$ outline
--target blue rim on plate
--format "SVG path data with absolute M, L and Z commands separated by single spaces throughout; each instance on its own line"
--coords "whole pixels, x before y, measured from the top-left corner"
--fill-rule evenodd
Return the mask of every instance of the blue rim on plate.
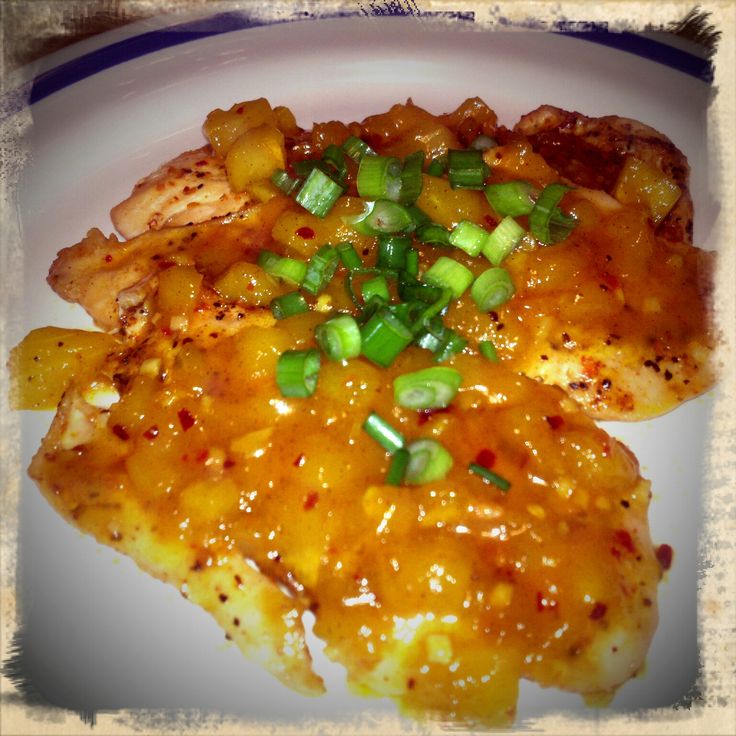
M 196 40 L 230 32 L 279 23 L 289 22 L 289 20 L 269 21 L 253 17 L 243 12 L 227 12 L 179 24 L 160 30 L 149 31 L 111 44 L 78 57 L 40 74 L 33 79 L 28 103 L 33 104 L 62 89 L 104 70 L 160 50 Z M 711 61 L 653 39 L 628 32 L 609 31 L 605 24 L 580 24 L 581 30 L 566 30 L 575 24 L 560 22 L 551 28 L 554 32 L 607 46 L 645 58 L 709 83 L 713 81 L 713 67 Z M 473 22 L 473 13 L 451 13 L 456 20 Z M 334 17 L 359 17 L 361 13 L 338 13 Z M 299 20 L 309 20 L 313 16 L 300 15 Z

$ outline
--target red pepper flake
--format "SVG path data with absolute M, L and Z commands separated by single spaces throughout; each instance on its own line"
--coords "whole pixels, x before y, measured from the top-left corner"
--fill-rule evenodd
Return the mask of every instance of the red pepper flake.
M 223 468 L 227 469 L 232 467 L 235 465 L 235 461 L 229 458 L 225 460 L 223 464 Z
M 302 453 L 300 453 L 295 459 L 292 463 L 294 467 L 303 467 L 306 461 L 306 456 Z
M 484 448 L 478 452 L 475 459 L 475 463 L 484 467 L 488 469 L 492 469 L 494 465 L 496 460 L 496 456 L 494 452 L 488 448 Z
M 195 161 L 195 166 L 205 166 L 207 165 L 207 161 L 204 159 L 203 159 L 196 162 Z
M 554 430 L 558 429 L 564 425 L 564 420 L 561 416 L 557 415 L 551 416 L 545 416 L 545 418 L 551 428 Z
M 602 618 L 606 614 L 607 610 L 606 604 L 600 602 L 596 602 L 589 616 L 590 620 L 598 620 Z
M 173 267 L 177 264 L 173 261 L 167 260 L 163 261 L 160 261 L 158 265 L 160 270 L 167 270 Z
M 172 332 L 170 328 L 165 326 L 163 326 L 159 329 L 161 329 L 161 333 L 165 336 L 171 336 Z
M 129 439 L 129 435 L 122 425 L 118 424 L 114 424 L 112 428 L 113 433 L 122 440 L 126 441 Z
M 220 593 L 219 596 L 220 601 L 224 603 L 228 600 L 228 596 L 226 594 L 222 593 Z
M 304 510 L 311 510 L 317 504 L 320 495 L 316 492 L 310 492 L 305 498 L 303 506 Z
M 303 226 L 296 230 L 296 235 L 304 239 L 313 239 L 315 236 L 315 231 L 311 227 L 307 226 Z
M 195 419 L 193 415 L 185 408 L 178 411 L 177 414 L 182 428 L 185 432 L 189 430 L 195 423 Z
M 153 425 L 142 434 L 145 439 L 151 440 L 158 436 L 159 432 L 157 425 Z
M 658 546 L 655 553 L 658 561 L 663 571 L 669 570 L 671 568 L 673 557 L 673 550 L 671 546 L 667 544 L 663 544 Z
M 488 227 L 495 228 L 497 223 L 496 222 L 495 218 L 493 218 L 490 214 L 486 214 L 483 218 L 484 221 Z
M 619 529 L 614 531 L 614 539 L 615 543 L 627 551 L 631 553 L 635 552 L 635 547 L 633 541 L 629 532 L 623 529 Z
M 539 612 L 543 611 L 552 610 L 557 607 L 557 603 L 555 600 L 548 598 L 541 592 L 537 592 L 536 596 L 537 604 L 537 608 Z
M 424 425 L 428 421 L 436 414 L 444 413 L 448 413 L 451 411 L 451 407 L 442 407 L 444 408 L 428 409 L 420 410 L 417 417 L 419 426 Z
M 209 451 L 206 449 L 202 449 L 197 455 L 195 459 L 196 461 L 201 463 L 206 461 L 209 456 Z
M 242 115 L 244 112 L 244 106 L 240 105 L 236 110 L 236 114 Z
M 105 262 L 109 263 L 110 262 L 114 259 L 113 258 L 111 254 L 106 254 L 104 258 Z

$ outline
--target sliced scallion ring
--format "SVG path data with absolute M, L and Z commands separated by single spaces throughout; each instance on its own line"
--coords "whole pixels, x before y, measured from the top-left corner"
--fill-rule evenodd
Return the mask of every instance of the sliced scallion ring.
M 314 394 L 317 385 L 320 368 L 320 358 L 319 353 L 315 348 L 305 350 L 288 350 L 280 355 L 276 367 L 276 383 L 282 395 L 288 397 L 306 398 Z
M 358 356 L 361 351 L 361 339 L 360 328 L 353 316 L 346 314 L 341 314 L 318 325 L 315 330 L 315 337 L 320 347 L 330 360 L 349 360 Z
M 410 454 L 405 474 L 405 482 L 410 484 L 417 485 L 428 483 L 444 479 L 453 465 L 453 459 L 450 453 L 438 442 L 432 439 L 421 439 L 413 442 L 406 448 Z
M 457 299 L 463 294 L 473 281 L 473 273 L 469 269 L 453 259 L 445 256 L 440 256 L 424 274 L 422 279 L 427 283 L 449 289 L 452 293 L 453 298 Z
M 524 228 L 516 222 L 514 218 L 509 215 L 503 218 L 493 231 L 489 234 L 482 248 L 482 253 L 493 265 L 498 266 L 517 246 L 525 234 Z
M 305 274 L 301 283 L 301 288 L 314 296 L 318 295 L 328 284 L 333 277 L 337 268 L 339 260 L 339 256 L 336 249 L 327 244 L 321 247 L 316 253 L 312 255 L 306 265 L 306 269 Z
M 488 175 L 488 167 L 483 160 L 482 152 L 477 150 L 449 150 L 448 155 L 448 179 L 452 188 L 483 189 L 486 176 Z
M 362 354 L 373 363 L 385 368 L 389 367 L 400 353 L 410 344 L 414 335 L 403 321 L 387 307 L 382 307 L 361 327 Z
M 351 159 L 357 163 L 360 163 L 361 159 L 366 155 L 376 155 L 374 150 L 366 143 L 361 139 L 355 136 L 349 136 L 342 145 L 342 149 Z
M 280 320 L 309 311 L 309 306 L 301 293 L 295 291 L 274 298 L 270 304 L 271 311 L 276 319 Z
M 370 200 L 386 199 L 395 202 L 399 200 L 402 186 L 401 163 L 398 158 L 367 154 L 361 158 L 356 181 L 357 189 L 360 196 Z
M 523 180 L 516 180 L 507 182 L 488 184 L 485 189 L 485 195 L 495 212 L 502 217 L 509 216 L 515 217 L 524 215 L 528 215 L 532 212 L 539 190 L 529 183 Z
M 318 168 L 314 166 L 296 195 L 295 199 L 306 210 L 318 217 L 324 218 L 343 192 L 343 187 Z
M 471 286 L 471 296 L 481 312 L 488 312 L 497 308 L 506 302 L 513 296 L 515 289 L 508 271 L 500 267 L 494 267 L 487 270 L 478 276 Z
M 424 151 L 417 151 L 404 158 L 403 167 L 401 173 L 401 187 L 398 199 L 399 202 L 406 205 L 410 205 L 414 203 L 421 193 L 423 184 L 422 173 L 424 161 Z
M 530 231 L 535 238 L 544 244 L 551 244 L 563 239 L 569 234 L 575 224 L 575 219 L 565 215 L 559 210 L 558 205 L 564 195 L 571 187 L 558 183 L 554 183 L 546 186 L 538 198 L 529 216 L 529 223 Z
M 461 373 L 451 367 L 435 366 L 429 368 L 397 376 L 393 381 L 394 399 L 397 404 L 408 409 L 417 410 L 444 408 L 448 406 L 456 395 L 462 381 Z
M 488 231 L 475 223 L 468 220 L 463 220 L 449 233 L 449 240 L 450 244 L 462 250 L 471 256 L 475 257 L 479 255 L 484 247 L 490 234 Z

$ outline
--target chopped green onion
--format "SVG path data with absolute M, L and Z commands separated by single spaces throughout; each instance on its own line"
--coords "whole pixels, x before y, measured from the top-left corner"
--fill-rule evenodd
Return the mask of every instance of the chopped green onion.
M 513 217 L 528 215 L 532 212 L 536 198 L 539 192 L 534 186 L 524 180 L 517 180 L 502 183 L 490 184 L 485 188 L 485 196 L 497 214 L 503 217 L 508 215 Z
M 365 306 L 361 297 L 356 291 L 353 285 L 356 277 L 370 275 L 381 275 L 395 277 L 397 273 L 384 269 L 360 267 L 349 271 L 345 275 L 345 288 L 353 303 L 357 308 L 362 310 Z
M 446 154 L 435 157 L 436 158 L 432 159 L 427 168 L 427 174 L 437 177 L 441 177 L 447 169 L 447 164 L 448 158 Z
M 405 482 L 418 485 L 444 479 L 453 465 L 453 459 L 449 452 L 437 441 L 430 439 L 420 439 L 410 444 L 407 448 L 410 457 L 405 474 Z
M 499 360 L 496 349 L 494 345 L 491 341 L 480 341 L 478 344 L 479 351 L 485 358 L 492 362 L 498 362 Z
M 482 151 L 472 150 L 449 150 L 448 155 L 448 178 L 452 188 L 482 189 L 488 172 L 488 167 L 483 160 Z
M 307 263 L 304 277 L 301 284 L 302 289 L 315 296 L 319 294 L 327 285 L 334 275 L 338 265 L 339 257 L 337 251 L 331 246 L 327 244 L 320 248 L 317 252 L 312 255 Z
M 345 155 L 342 149 L 334 144 L 330 144 L 325 148 L 320 163 L 322 170 L 343 185 L 347 174 L 347 166 L 345 160 Z
M 404 439 L 400 432 L 394 428 L 386 421 L 375 412 L 371 412 L 365 421 L 362 426 L 368 435 L 379 444 L 388 452 L 393 454 L 404 447 Z
M 416 230 L 416 236 L 419 241 L 426 244 L 448 246 L 450 245 L 450 232 L 443 226 L 437 223 L 431 222 L 419 226 Z
M 432 219 L 415 204 L 410 204 L 406 207 L 412 218 L 413 224 L 413 230 L 415 230 L 421 226 L 430 222 Z
M 384 303 L 390 302 L 390 294 L 387 282 L 385 276 L 379 275 L 362 283 L 361 289 L 363 300 L 367 303 L 373 299 L 377 299 Z
M 516 222 L 514 218 L 509 215 L 504 218 L 490 234 L 482 249 L 483 254 L 493 265 L 498 266 L 514 249 L 519 244 L 525 233 L 524 228 Z
M 401 174 L 401 188 L 398 200 L 401 204 L 409 205 L 414 203 L 421 193 L 423 184 L 422 175 L 422 170 L 424 162 L 424 151 L 416 151 L 405 158 Z
M 529 218 L 529 225 L 532 235 L 543 243 L 550 244 L 558 242 L 568 236 L 575 224 L 575 219 L 562 213 L 557 206 L 564 195 L 571 187 L 558 183 L 546 185 L 538 198 Z
M 320 161 L 313 159 L 302 160 L 292 163 L 292 168 L 298 177 L 307 177 L 312 171 L 314 169 L 318 167 Z
M 281 394 L 286 397 L 294 397 L 303 398 L 313 395 L 316 389 L 320 367 L 320 358 L 319 353 L 315 348 L 305 350 L 288 350 L 281 354 L 278 360 L 276 368 L 276 381 Z
M 448 406 L 457 393 L 462 380 L 460 373 L 453 368 L 437 366 L 397 376 L 393 381 L 394 397 L 397 404 L 408 409 L 418 410 L 444 408 Z
M 386 199 L 396 202 L 399 198 L 402 184 L 401 169 L 401 163 L 398 158 L 368 154 L 361 159 L 358 171 L 356 184 L 359 196 L 372 200 Z
M 296 285 L 301 284 L 307 269 L 307 264 L 299 260 L 287 257 L 283 257 L 270 251 L 263 250 L 259 252 L 258 260 L 258 264 L 264 271 L 270 275 Z
M 415 249 L 411 248 L 406 253 L 404 269 L 409 274 L 416 277 L 418 275 L 419 265 L 419 253 Z
M 337 244 L 335 248 L 343 265 L 349 270 L 354 270 L 362 267 L 363 263 L 352 243 L 347 241 Z
M 385 481 L 386 485 L 400 486 L 403 483 L 410 457 L 409 451 L 404 448 L 400 448 L 394 452 L 389 469 Z
M 309 307 L 303 295 L 295 291 L 276 297 L 271 301 L 270 306 L 272 312 L 277 321 L 285 318 L 309 311 Z
M 445 256 L 440 256 L 424 274 L 422 279 L 427 283 L 449 289 L 452 293 L 453 298 L 458 299 L 471 284 L 474 278 L 473 274 L 469 269 L 453 259 Z
M 475 463 L 469 463 L 468 470 L 482 478 L 484 482 L 492 484 L 498 487 L 501 491 L 506 492 L 511 488 L 511 483 L 506 479 L 482 465 Z
M 363 212 L 356 215 L 347 215 L 342 217 L 343 222 L 362 234 L 372 236 L 385 233 L 407 232 L 414 228 L 414 222 L 411 212 L 403 205 L 387 200 L 367 201 Z
M 361 329 L 362 346 L 361 351 L 364 356 L 374 363 L 385 368 L 389 367 L 395 359 L 412 341 L 413 335 L 409 328 L 387 307 L 382 307 L 365 323 Z
M 361 139 L 355 136 L 350 136 L 342 145 L 343 150 L 351 159 L 357 163 L 360 163 L 361 159 L 366 155 L 376 155 L 374 150 L 365 142 Z
M 505 269 L 498 267 L 494 267 L 485 271 L 477 277 L 471 288 L 471 296 L 481 312 L 488 312 L 495 309 L 505 303 L 513 296 L 515 289 L 509 273 Z
M 447 332 L 437 348 L 433 351 L 435 363 L 441 363 L 464 350 L 468 343 L 467 339 L 450 329 L 446 328 Z
M 438 316 L 432 319 L 425 321 L 424 328 L 417 336 L 415 343 L 420 347 L 433 353 L 435 362 L 439 363 L 462 351 L 467 346 L 467 340 L 442 323 L 442 319 Z
M 292 178 L 284 169 L 276 169 L 270 178 L 271 182 L 287 195 L 291 195 L 299 186 L 301 182 L 298 178 L 296 179 Z
M 378 248 L 376 262 L 376 267 L 385 269 L 398 270 L 403 269 L 405 266 L 407 252 L 411 249 L 411 238 L 404 236 L 384 236 L 378 237 Z
M 496 141 L 492 138 L 486 135 L 481 134 L 474 139 L 470 145 L 471 149 L 483 151 L 496 147 L 498 145 Z
M 354 318 L 347 314 L 341 314 L 318 325 L 315 330 L 315 337 L 320 347 L 330 360 L 349 360 L 359 356 L 361 349 L 361 339 L 360 328 Z
M 490 234 L 489 232 L 477 224 L 467 220 L 463 220 L 450 232 L 449 237 L 450 244 L 462 250 L 471 256 L 475 257 L 480 254 Z
M 308 211 L 318 217 L 324 218 L 343 192 L 343 187 L 320 169 L 315 167 L 311 171 L 295 198 L 298 203 Z

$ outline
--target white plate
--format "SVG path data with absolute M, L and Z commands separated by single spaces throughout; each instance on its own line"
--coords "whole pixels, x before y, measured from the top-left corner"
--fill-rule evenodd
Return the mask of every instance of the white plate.
M 43 282 L 56 251 L 79 240 L 92 225 L 110 232 L 109 208 L 126 196 L 137 179 L 180 151 L 202 144 L 201 125 L 208 110 L 260 96 L 291 108 L 302 126 L 328 119 L 357 120 L 409 98 L 434 112 L 452 111 L 465 97 L 480 96 L 497 111 L 501 122 L 511 125 L 522 114 L 545 102 L 591 115 L 614 114 L 636 118 L 666 133 L 689 156 L 696 207 L 696 242 L 710 248 L 717 209 L 708 194 L 706 109 L 709 87 L 693 77 L 630 54 L 571 37 L 527 32 L 477 32 L 459 23 L 452 27 L 407 18 L 355 18 L 287 23 L 218 34 L 130 59 L 65 87 L 34 104 L 30 159 L 18 198 L 25 250 L 22 331 L 44 325 L 87 326 L 91 323 L 81 311 L 60 301 Z M 396 713 L 392 704 L 347 696 L 336 669 L 327 677 L 334 691 L 320 700 L 303 699 L 245 660 L 204 612 L 182 600 L 176 591 L 140 573 L 132 563 L 78 533 L 56 516 L 30 481 L 24 481 L 21 510 L 19 572 L 22 605 L 23 669 L 27 680 L 51 703 L 86 712 L 124 708 L 192 708 L 223 713 L 251 723 L 330 721 Z M 633 448 L 653 486 L 651 525 L 654 541 L 675 547 L 675 565 L 660 588 L 661 623 L 651 649 L 646 675 L 623 686 L 608 713 L 669 706 L 692 694 L 698 667 L 696 592 L 704 449 L 712 398 L 694 400 L 662 419 L 633 425 L 609 424 L 606 428 Z M 601 717 L 583 708 L 578 697 L 524 683 L 519 704 L 520 721 L 559 710 Z M 50 420 L 50 414 L 23 417 L 22 462 L 25 468 Z M 136 33 L 129 31 L 80 47 L 86 52 Z M 75 60 L 74 49 L 57 57 L 57 62 Z

